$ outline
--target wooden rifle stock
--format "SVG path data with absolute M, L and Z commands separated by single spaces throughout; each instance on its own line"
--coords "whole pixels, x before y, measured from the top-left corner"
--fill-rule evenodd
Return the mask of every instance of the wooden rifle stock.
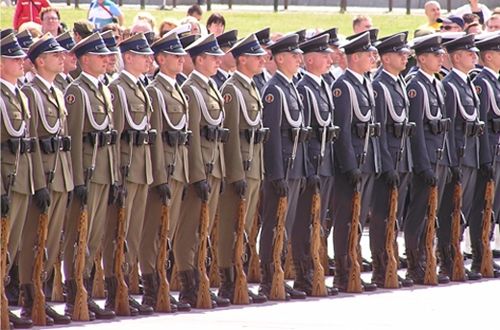
M 325 274 L 323 266 L 321 262 L 320 252 L 321 246 L 321 228 L 320 213 L 321 203 L 320 194 L 318 190 L 312 195 L 311 213 L 312 223 L 312 227 L 311 236 L 312 234 L 310 250 L 312 258 L 313 264 L 312 296 L 324 297 L 328 295 L 325 283 Z
M 0 224 L 0 329 L 9 329 L 9 317 L 8 300 L 5 294 L 5 280 L 7 273 L 8 246 L 9 234 L 9 221 L 8 217 L 1 216 Z
M 218 208 L 217 210 L 212 229 L 210 233 L 210 245 L 209 243 L 211 257 L 210 261 L 209 278 L 210 283 L 210 287 L 215 288 L 220 287 L 220 280 L 221 282 L 220 275 L 218 269 L 218 228 L 220 220 L 220 213 Z
M 259 232 L 260 228 L 259 213 L 259 206 L 256 210 L 251 229 L 248 238 L 248 243 L 250 254 L 248 265 L 248 275 L 247 280 L 251 283 L 261 283 L 260 262 L 260 258 L 257 249 L 257 239 Z
M 157 297 L 155 309 L 157 312 L 168 313 L 172 312 L 170 301 L 170 290 L 166 272 L 168 257 L 168 251 L 169 213 L 169 205 L 164 203 L 161 207 L 161 217 L 160 222 L 161 222 L 159 246 L 159 253 L 157 259 L 156 265 L 159 283 L 159 288 L 157 293 Z
M 37 242 L 35 248 L 35 255 L 32 279 L 34 287 L 34 299 L 32 313 L 32 320 L 34 325 L 42 326 L 46 325 L 45 300 L 43 277 L 44 277 L 44 271 L 46 244 L 48 232 L 48 214 L 46 210 L 40 214 L 38 221 Z
M 460 245 L 461 227 L 461 219 L 462 197 L 462 186 L 460 182 L 456 182 L 454 189 L 453 198 L 454 208 L 452 213 L 451 234 L 451 245 L 453 254 L 451 281 L 464 281 L 466 280 L 464 264 L 464 260 Z
M 128 289 L 124 272 L 126 240 L 126 214 L 125 203 L 119 207 L 118 214 L 117 232 L 114 255 L 114 270 L 117 283 L 115 302 L 115 313 L 119 316 L 130 316 L 130 312 L 128 296 Z
M 63 254 L 62 256 L 64 238 L 62 234 L 61 236 L 59 250 L 56 262 L 54 266 L 54 274 L 53 287 L 51 295 L 51 302 L 64 302 L 63 287 L 63 282 L 61 269 L 62 263 L 61 265 Z
M 295 271 L 293 261 L 292 248 L 291 244 L 291 240 L 288 240 L 287 244 L 285 260 L 283 268 L 284 268 L 284 273 L 285 279 L 291 280 L 295 278 Z
M 132 264 L 131 270 L 129 274 L 129 290 L 130 294 L 134 294 L 136 295 L 140 294 L 139 277 L 139 267 L 138 260 L 134 260 L 136 261 Z
M 349 272 L 348 277 L 347 292 L 352 293 L 362 293 L 363 289 L 360 276 L 360 264 L 358 258 L 358 251 L 359 233 L 361 206 L 361 192 L 357 189 L 355 189 L 352 200 L 352 216 L 348 240 L 348 255 L 350 262 Z
M 95 269 L 93 284 L 92 297 L 96 299 L 104 299 L 105 297 L 104 282 L 104 273 L 102 263 L 102 252 L 103 251 L 99 250 L 95 257 L 94 263 Z
M 178 274 L 177 265 L 174 260 L 174 262 L 171 270 L 170 285 L 170 289 L 173 291 L 180 291 L 181 287 L 180 279 L 179 278 Z
M 235 278 L 235 287 L 233 300 L 234 304 L 241 305 L 245 305 L 250 303 L 249 299 L 248 290 L 248 285 L 244 268 L 243 264 L 243 260 L 245 241 L 244 237 L 245 233 L 246 204 L 245 199 L 241 198 L 239 203 L 238 210 L 238 216 L 236 230 L 236 236 L 234 252 Z
M 277 215 L 277 222 L 275 230 L 273 246 L 273 266 L 274 270 L 273 275 L 271 290 L 269 298 L 271 300 L 286 300 L 285 283 L 284 272 L 281 265 L 281 257 L 283 250 L 284 241 L 285 237 L 285 225 L 287 205 L 287 197 L 280 197 L 278 204 Z
M 88 301 L 88 293 L 86 290 L 83 279 L 83 275 L 85 266 L 85 260 L 87 247 L 88 225 L 88 212 L 86 204 L 82 204 L 79 220 L 78 229 L 78 236 L 75 261 L 75 270 L 76 292 L 74 310 L 72 316 L 72 321 L 89 321 L 89 313 L 87 301 Z
M 210 291 L 210 285 L 206 270 L 207 248 L 207 244 L 209 232 L 209 216 L 208 201 L 203 201 L 201 205 L 201 209 L 199 229 L 198 263 L 199 281 L 199 286 L 197 295 L 196 308 L 203 309 L 212 309 L 212 303 Z
M 397 273 L 397 261 L 398 255 L 396 254 L 395 247 L 396 234 L 395 231 L 397 219 L 398 201 L 398 188 L 394 186 L 390 188 L 390 206 L 387 225 L 386 228 L 386 235 L 385 246 L 387 257 L 387 263 L 384 284 L 384 288 L 399 288 L 399 281 Z
M 437 184 L 429 188 L 428 204 L 425 241 L 426 261 L 424 280 L 424 284 L 429 285 L 438 285 L 437 272 L 437 266 L 434 243 L 435 235 L 436 217 L 437 213 L 438 199 L 438 189 Z
M 489 278 L 494 278 L 493 257 L 491 248 L 490 244 L 491 222 L 493 214 L 493 205 L 495 190 L 495 184 L 493 179 L 489 179 L 486 185 L 485 194 L 485 203 L 483 212 L 482 223 L 482 232 L 481 236 L 482 252 L 482 256 L 480 268 L 480 271 L 483 276 Z

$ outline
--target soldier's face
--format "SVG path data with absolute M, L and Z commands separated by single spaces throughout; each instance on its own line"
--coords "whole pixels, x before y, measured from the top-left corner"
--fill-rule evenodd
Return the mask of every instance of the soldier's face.
M 161 58 L 158 63 L 162 71 L 166 71 L 170 76 L 174 76 L 181 72 L 182 72 L 183 68 L 186 58 L 184 55 L 176 55 L 163 53 L 159 55 Z
M 424 71 L 428 72 L 435 73 L 439 72 L 443 63 L 444 59 L 444 55 L 443 54 L 435 53 L 426 53 L 418 56 L 420 64 L 424 70 Z
M 409 54 L 405 52 L 392 52 L 390 53 L 384 54 L 382 55 L 383 59 L 384 68 L 388 68 L 391 70 L 389 71 L 397 72 L 399 73 L 405 69 L 408 61 L 408 56 Z
M 109 55 L 108 56 L 107 68 L 106 70 L 108 73 L 113 72 L 116 70 L 117 55 L 115 54 L 111 54 Z
M 252 75 L 255 75 L 261 73 L 263 69 L 265 62 L 265 55 L 263 56 L 259 56 L 243 55 L 245 56 L 241 56 L 240 61 Z
M 106 73 L 107 66 L 108 60 L 108 56 L 106 55 L 88 54 L 83 55 L 81 60 L 83 65 L 82 66 L 82 70 L 83 70 L 96 77 L 105 73 Z
M 334 46 L 330 46 L 330 49 L 334 50 L 332 51 L 334 52 L 330 53 L 330 57 L 332 62 L 332 65 L 338 65 L 340 59 L 341 53 L 340 49 L 338 47 Z
M 374 54 L 374 52 L 359 52 L 359 53 L 354 54 L 358 56 L 358 59 L 359 67 L 362 72 L 366 72 L 370 71 L 376 61 Z
M 300 67 L 300 65 L 302 62 L 302 54 L 291 52 L 285 52 L 283 53 L 277 54 L 275 58 L 276 58 L 277 63 L 280 70 L 287 74 L 295 75 Z
M 455 60 L 463 67 L 464 71 L 469 71 L 473 69 L 478 60 L 478 57 L 476 53 L 471 51 L 467 51 L 463 50 L 464 51 L 459 51 L 452 55 L 456 56 L 455 57 Z
M 152 56 L 151 55 L 133 54 L 132 55 L 132 62 L 136 68 L 138 72 L 145 73 L 149 72 L 153 62 L 152 60 Z
M 208 76 L 212 76 L 216 74 L 221 64 L 221 56 L 209 55 L 210 54 L 206 54 L 199 56 L 197 59 L 197 69 L 199 68 L 204 71 L 202 72 Z
M 58 52 L 56 53 L 50 53 L 44 54 L 38 59 L 38 63 L 42 65 L 47 72 L 50 72 L 56 74 L 64 71 L 65 52 Z
M 66 55 L 64 65 L 64 72 L 69 72 L 75 70 L 77 66 L 77 58 L 75 54 L 71 52 L 67 52 Z
M 306 69 L 312 73 L 317 75 L 321 75 L 327 72 L 331 66 L 332 62 L 330 55 L 330 53 L 320 52 L 315 52 L 304 55 L 304 60 L 306 64 Z
M 23 66 L 24 58 L 15 58 L 1 57 L 0 64 L 0 76 L 6 80 L 11 81 L 9 80 L 14 80 L 24 75 L 24 71 Z

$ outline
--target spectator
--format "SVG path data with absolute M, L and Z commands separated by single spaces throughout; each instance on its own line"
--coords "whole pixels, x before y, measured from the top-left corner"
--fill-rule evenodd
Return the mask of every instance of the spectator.
M 73 37 L 76 43 L 80 42 L 83 39 L 91 35 L 95 29 L 95 27 L 93 24 L 86 20 L 79 20 L 75 22 L 74 21 L 73 32 Z
M 440 29 L 441 24 L 437 21 L 438 19 L 441 15 L 441 8 L 439 2 L 435 1 L 427 1 L 424 6 L 425 14 L 427 18 L 428 22 L 424 24 L 417 28 L 417 30 L 424 30 L 439 31 Z
M 462 19 L 464 20 L 464 31 L 465 29 L 466 31 L 470 24 L 475 23 L 479 23 L 479 16 L 475 14 L 469 13 L 462 15 Z
M 13 21 L 13 26 L 15 30 L 19 30 L 21 25 L 26 22 L 34 22 L 41 25 L 40 13 L 44 8 L 52 6 L 48 0 L 17 0 Z
M 121 27 L 124 22 L 124 16 L 119 8 L 113 1 L 109 0 L 92 0 L 89 6 L 88 16 L 88 20 L 93 23 L 96 27 L 98 29 L 105 25 L 112 23 L 118 23 Z
M 162 37 L 167 33 L 174 29 L 178 26 L 178 24 L 175 20 L 167 18 L 165 18 L 161 23 L 159 27 L 159 33 L 160 37 Z
M 152 30 L 154 30 L 155 29 L 156 21 L 154 17 L 148 12 L 142 11 L 144 12 L 140 12 L 134 17 L 132 25 L 134 25 L 138 22 L 141 21 L 146 21 L 150 25 Z
M 467 13 L 472 13 L 478 15 L 480 24 L 484 24 L 487 20 L 488 21 L 491 16 L 491 12 L 488 8 L 488 7 L 483 4 L 479 4 L 479 0 L 468 0 L 469 4 L 464 5 L 456 9 L 453 14 L 461 17 L 462 16 Z
M 200 21 L 202 17 L 203 12 L 199 4 L 194 4 L 188 8 L 187 14 L 188 18 L 190 16 L 196 18 L 197 21 Z
M 500 12 L 499 14 L 495 14 L 491 16 L 489 20 L 487 20 L 486 25 L 486 31 L 489 32 L 500 31 Z
M 206 31 L 203 30 L 203 33 L 202 31 L 200 23 L 195 18 L 191 16 L 188 16 L 183 19 L 182 19 L 180 23 L 181 25 L 186 24 L 190 24 L 191 28 L 191 34 L 205 34 Z
M 441 27 L 441 31 L 444 32 L 462 32 L 464 29 L 464 25 L 465 25 L 464 21 L 461 17 L 453 15 L 451 15 L 445 18 L 438 18 L 437 22 L 442 23 Z
M 121 27 L 118 24 L 114 23 L 110 23 L 112 24 L 108 24 L 101 28 L 101 32 L 112 31 L 116 42 L 118 44 L 123 40 L 122 35 L 122 31 Z
M 464 30 L 466 34 L 479 34 L 483 32 L 482 27 L 482 25 L 477 22 L 474 22 L 470 24 Z
M 38 38 L 43 35 L 42 33 L 42 29 L 41 25 L 36 23 L 32 21 L 28 21 L 30 22 L 26 22 L 21 25 L 18 30 L 19 33 L 24 31 L 27 30 L 28 30 L 33 38 Z
M 226 23 L 224 18 L 222 14 L 218 13 L 212 13 L 208 19 L 207 22 L 206 27 L 208 31 L 208 33 L 213 33 L 216 37 L 224 33 Z
M 373 27 L 372 20 L 370 17 L 362 15 L 357 15 L 353 20 L 352 27 L 353 25 L 353 30 L 354 34 L 360 33 L 368 30 L 372 28 Z
M 138 33 L 146 33 L 152 31 L 153 31 L 153 29 L 149 22 L 146 20 L 138 20 L 131 26 L 130 31 L 131 35 L 134 35 Z
M 51 33 L 54 38 L 59 35 L 62 31 L 60 25 L 60 15 L 59 10 L 53 7 L 47 7 L 42 9 L 40 13 L 41 24 L 42 28 L 42 32 L 43 34 L 47 33 Z

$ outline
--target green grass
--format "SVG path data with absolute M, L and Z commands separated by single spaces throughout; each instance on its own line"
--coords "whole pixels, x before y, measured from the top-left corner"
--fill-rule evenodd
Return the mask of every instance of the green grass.
M 238 29 L 241 37 L 267 26 L 271 26 L 271 31 L 287 32 L 291 32 L 306 28 L 319 28 L 324 29 L 332 27 L 338 27 L 342 35 L 350 35 L 352 30 L 351 25 L 353 15 L 328 12 L 321 13 L 305 12 L 280 12 L 276 13 L 268 12 L 244 12 L 235 10 L 231 11 L 222 11 L 227 23 L 226 30 L 231 29 Z M 379 35 L 383 36 L 398 32 L 407 30 L 412 31 L 424 22 L 426 18 L 421 15 L 383 14 L 371 15 L 374 25 L 380 29 Z M 75 20 L 86 18 L 87 9 L 75 9 L 72 7 L 63 7 L 61 10 L 61 17 L 70 27 Z M 156 19 L 157 25 L 165 18 L 171 18 L 180 19 L 185 16 L 185 11 L 178 10 L 162 11 L 154 9 L 148 10 Z M 0 19 L 0 26 L 4 28 L 12 26 L 13 7 L 1 8 Z M 141 10 L 128 8 L 123 8 L 127 27 L 131 24 L 134 16 Z M 203 17 L 203 23 L 209 17 L 210 12 L 206 12 Z

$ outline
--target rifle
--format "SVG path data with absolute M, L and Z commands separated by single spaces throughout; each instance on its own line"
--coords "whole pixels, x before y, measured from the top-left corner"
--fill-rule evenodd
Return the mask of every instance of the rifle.
M 399 288 L 399 281 L 397 273 L 399 256 L 396 250 L 397 245 L 396 236 L 398 203 L 399 193 L 398 187 L 394 186 L 390 188 L 389 206 L 390 205 L 386 230 L 385 248 L 387 256 L 387 263 L 384 284 L 384 288 Z M 400 147 L 398 151 L 395 163 L 395 170 L 398 171 L 402 156 L 405 150 L 405 143 L 410 131 L 416 125 L 413 123 L 409 123 L 405 119 L 403 133 L 401 138 Z
M 48 230 L 48 213 L 46 208 L 40 215 L 38 220 L 37 243 L 35 247 L 35 255 L 33 273 L 32 278 L 34 286 L 34 299 L 32 313 L 32 320 L 34 325 L 42 326 L 46 326 L 45 300 L 45 296 L 43 288 L 44 286 L 43 282 L 45 274 L 44 271 L 44 264 L 46 253 L 46 245 Z
M 53 287 L 51 297 L 52 302 L 64 302 L 63 288 L 61 268 L 62 255 L 64 239 L 64 233 L 61 233 L 61 235 L 59 247 L 59 251 L 56 262 L 54 266 L 54 272 Z
M 196 308 L 204 309 L 208 309 L 212 308 L 212 303 L 210 291 L 209 279 L 206 272 L 207 245 L 209 230 L 209 218 L 208 201 L 203 200 L 201 205 L 201 209 L 199 231 L 199 235 L 198 258 L 199 286 L 197 295 Z
M 350 260 L 350 266 L 348 276 L 347 292 L 352 293 L 362 293 L 363 291 L 360 274 L 361 273 L 359 260 L 358 259 L 358 251 L 360 222 L 361 206 L 361 190 L 360 183 L 357 183 L 354 189 L 352 200 L 352 215 L 348 239 L 348 257 Z M 374 129 L 376 124 L 372 123 L 366 123 L 366 127 L 364 145 L 362 153 L 358 157 L 358 169 L 360 169 L 365 162 L 370 137 Z
M 493 205 L 495 194 L 495 183 L 493 177 L 487 181 L 485 192 L 485 203 L 483 212 L 482 223 L 482 232 L 481 236 L 482 252 L 482 256 L 480 268 L 480 272 L 484 277 L 493 278 L 494 276 L 493 261 L 493 257 L 491 248 L 490 243 L 490 235 L 493 216 Z M 497 157 L 500 152 L 500 144 L 496 146 L 492 167 L 493 165 L 493 170 L 495 170 Z
M 285 238 L 285 229 L 286 213 L 288 205 L 288 201 L 287 196 L 281 196 L 278 201 L 277 214 L 277 221 L 274 234 L 273 247 L 273 266 L 274 270 L 273 275 L 271 290 L 269 298 L 271 300 L 285 300 L 286 298 L 284 273 L 281 262 L 281 257 L 283 250 L 283 246 Z M 287 161 L 287 166 L 285 172 L 285 181 L 287 181 L 289 172 L 293 165 L 296 154 L 300 132 L 301 128 L 291 128 L 294 135 L 294 142 L 291 155 Z
M 247 278 L 248 282 L 253 283 L 261 283 L 260 262 L 259 255 L 257 249 L 257 238 L 259 233 L 260 227 L 259 211 L 260 209 L 260 199 L 256 210 L 252 225 L 250 232 L 248 236 L 248 243 L 250 254 L 248 265 L 248 274 Z
M 136 294 L 136 295 L 140 294 L 139 275 L 139 267 L 138 260 L 134 260 L 136 261 L 132 264 L 131 270 L 129 274 L 130 278 L 129 279 L 129 288 L 130 294 Z
M 209 237 L 208 244 L 210 249 L 210 253 L 209 264 L 210 265 L 209 274 L 210 287 L 216 288 L 220 287 L 220 281 L 221 281 L 218 269 L 218 240 L 219 236 L 218 232 L 218 228 L 220 220 L 220 213 L 218 207 L 217 210 L 211 232 Z
M 248 285 L 244 269 L 243 262 L 244 249 L 245 241 L 244 237 L 245 233 L 246 201 L 244 198 L 241 198 L 239 203 L 238 210 L 238 216 L 236 230 L 236 237 L 234 251 L 235 277 L 235 288 L 234 292 L 233 303 L 239 305 L 244 305 L 249 304 Z
M 168 313 L 172 312 L 170 301 L 170 290 L 167 278 L 167 267 L 169 248 L 168 240 L 169 224 L 169 201 L 164 201 L 161 207 L 161 217 L 160 222 L 161 222 L 159 246 L 159 252 L 156 263 L 159 285 L 155 309 L 157 312 Z
M 432 185 L 429 190 L 426 230 L 425 242 L 426 260 L 426 264 L 424 278 L 424 284 L 429 285 L 438 285 L 437 272 L 436 270 L 437 266 L 434 244 L 438 203 L 438 189 L 437 185 Z M 434 173 L 437 173 L 439 162 L 442 158 L 448 130 L 450 126 L 451 120 L 448 118 L 441 120 L 444 132 L 441 147 L 436 150 L 436 164 Z
M 312 292 L 312 296 L 317 296 L 322 297 L 327 296 L 327 291 L 325 283 L 325 272 L 320 260 L 321 236 L 320 209 L 320 204 L 321 204 L 319 191 L 316 191 L 312 197 L 312 204 L 311 208 L 312 218 L 312 229 L 311 236 L 312 234 L 311 245 L 311 253 L 313 264 L 313 273 Z
M 292 241 L 288 240 L 287 245 L 285 252 L 286 252 L 285 261 L 283 266 L 285 279 L 294 279 L 295 277 L 295 270 L 293 262 L 292 249 L 291 242 Z
M 95 257 L 94 262 L 95 270 L 93 284 L 92 297 L 97 299 L 98 298 L 102 299 L 105 298 L 104 281 L 104 273 L 102 265 L 102 252 L 103 251 L 99 250 Z

